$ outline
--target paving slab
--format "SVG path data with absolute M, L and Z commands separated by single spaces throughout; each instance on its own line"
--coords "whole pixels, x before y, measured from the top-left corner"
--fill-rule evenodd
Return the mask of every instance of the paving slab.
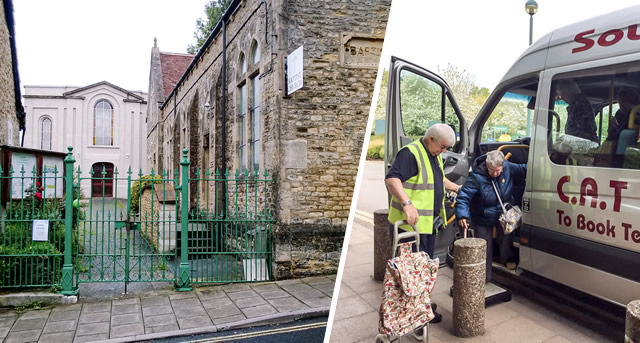
M 192 298 L 196 298 L 197 296 L 196 292 L 191 291 L 189 292 L 182 292 L 174 294 L 169 295 L 169 299 L 173 301 L 176 300 L 187 299 Z
M 241 298 L 234 301 L 235 305 L 241 309 L 243 308 L 259 306 L 260 305 L 266 305 L 267 303 L 264 299 L 258 296 L 254 296 L 256 297 Z
M 44 319 L 48 318 L 51 312 L 51 308 L 47 310 L 32 310 L 24 312 L 20 317 L 20 319 Z
M 149 306 L 147 307 L 143 306 L 142 308 L 142 312 L 144 317 L 149 316 L 153 316 L 167 314 L 173 314 L 173 309 L 171 305 L 162 305 L 160 306 Z
M 59 311 L 57 312 L 53 311 L 50 315 L 48 319 L 48 322 L 52 322 L 70 320 L 78 320 L 80 315 L 81 310 L 71 310 L 67 311 Z
M 79 343 L 92 342 L 96 341 L 109 339 L 109 333 L 108 331 L 105 333 L 92 334 L 88 335 L 80 336 L 76 335 L 73 342 L 75 343 Z
M 242 314 L 242 312 L 237 306 L 233 305 L 226 305 L 216 309 L 212 309 L 208 311 L 209 317 L 214 320 L 217 319 L 235 315 Z
M 303 303 L 312 308 L 321 307 L 331 307 L 332 298 L 330 297 L 325 296 L 325 297 L 314 298 L 310 298 L 302 300 Z
M 174 308 L 174 312 L 176 317 L 179 318 L 186 318 L 198 316 L 206 316 L 207 314 L 206 310 L 202 307 L 203 306 L 197 305 L 199 306 Z
M 142 323 L 133 323 L 129 324 L 121 325 L 111 327 L 110 338 L 114 338 L 123 337 L 141 334 L 145 333 L 144 327 Z
M 42 330 L 46 322 L 46 318 L 25 319 L 19 318 L 15 323 L 11 329 L 11 332 L 19 331 L 34 330 Z
M 259 306 L 240 309 L 247 318 L 252 318 L 264 316 L 266 315 L 278 313 L 278 312 L 275 308 L 270 305 L 261 305 Z
M 220 298 L 227 298 L 227 294 L 221 288 L 218 289 L 198 291 L 197 294 L 200 300 L 203 301 L 215 299 Z
M 156 306 L 167 305 L 171 305 L 171 303 L 168 296 L 152 296 L 150 297 L 145 297 L 141 298 L 141 302 L 143 307 L 146 306 Z
M 287 285 L 298 284 L 303 282 L 299 279 L 289 279 L 285 280 L 276 281 L 275 284 L 281 287 Z
M 113 305 L 111 311 L 112 315 L 117 315 L 133 313 L 140 312 L 141 308 L 141 305 L 137 303 L 133 304 L 115 305 Z
M 235 293 L 235 292 L 251 290 L 250 286 L 245 284 L 234 284 L 226 286 L 225 287 L 224 285 L 222 289 L 227 293 Z
M 217 326 L 224 324 L 230 323 L 247 319 L 243 314 L 238 314 L 236 315 L 228 316 L 216 319 L 213 319 L 213 323 Z
M 209 317 L 206 315 L 202 315 L 204 316 L 200 316 L 185 318 L 178 318 L 178 324 L 181 329 L 189 329 L 203 327 L 212 326 L 213 324 Z
M 273 299 L 287 297 L 291 296 L 291 294 L 290 294 L 285 291 L 281 289 L 271 291 L 267 291 L 260 293 L 260 296 L 264 298 L 265 299 Z
M 205 309 L 209 310 L 207 309 L 215 308 L 223 306 L 232 305 L 234 304 L 232 300 L 225 295 L 225 297 L 223 298 L 214 298 L 207 300 L 201 300 L 202 305 Z
M 172 314 L 160 314 L 162 315 L 149 316 L 145 316 L 144 318 L 144 322 L 145 328 L 147 327 L 160 326 L 164 326 L 172 324 L 176 324 L 177 326 L 177 321 L 175 316 Z
M 112 315 L 111 320 L 111 327 L 116 326 L 128 324 L 133 324 L 142 323 L 142 314 L 140 313 L 130 313 L 132 314 L 116 315 Z
M 65 321 L 49 322 L 44 326 L 43 333 L 55 333 L 71 331 L 75 331 L 77 324 L 77 320 L 67 320 Z
M 77 328 L 76 332 L 76 336 L 80 336 L 98 334 L 105 333 L 109 334 L 110 328 L 110 322 L 101 322 L 99 323 L 94 323 L 86 324 L 80 323 Z
M 89 313 L 106 312 L 110 312 L 111 310 L 111 302 L 104 302 L 102 303 L 98 303 L 84 304 L 83 308 L 82 309 L 82 313 Z
M 174 324 L 170 324 L 158 326 L 154 326 L 150 327 L 145 326 L 145 334 L 160 333 L 165 332 L 176 331 L 180 330 L 179 326 L 178 326 L 177 322 Z
M 39 342 L 44 343 L 66 343 L 73 342 L 75 332 L 73 331 L 68 331 L 66 332 L 44 333 L 40 336 Z
M 81 314 L 80 316 L 79 323 L 84 324 L 96 323 L 103 322 L 109 322 L 110 320 L 110 312 L 99 312 L 97 313 L 91 313 Z
M 196 297 L 191 297 L 193 298 L 186 298 L 175 300 L 171 300 L 171 305 L 172 305 L 174 309 L 179 308 L 188 308 L 201 306 L 201 304 L 200 300 Z
M 133 298 L 117 299 L 112 301 L 112 305 L 115 307 L 116 306 L 125 305 L 140 304 L 140 298 L 136 297 L 131 297 Z
M 41 334 L 41 330 L 27 330 L 23 331 L 11 331 L 7 336 L 4 341 L 6 343 L 20 343 L 33 342 L 37 342 Z
M 273 306 L 277 311 L 282 313 L 285 312 L 292 312 L 300 310 L 308 309 L 310 307 L 301 302 L 297 299 L 292 297 L 286 298 L 280 298 L 269 300 L 269 304 Z
M 234 300 L 246 298 L 259 296 L 259 294 L 254 291 L 250 289 L 246 289 L 248 290 L 243 290 L 235 292 L 230 293 L 226 294 L 228 295 L 230 299 Z

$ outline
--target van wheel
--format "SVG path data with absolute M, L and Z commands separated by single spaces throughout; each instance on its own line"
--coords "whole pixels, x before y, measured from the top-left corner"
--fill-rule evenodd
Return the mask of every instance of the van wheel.
M 453 252 L 454 248 L 453 243 L 452 244 L 448 246 L 447 250 L 446 261 L 447 266 L 448 266 L 451 268 L 455 267 L 454 266 L 454 257 Z

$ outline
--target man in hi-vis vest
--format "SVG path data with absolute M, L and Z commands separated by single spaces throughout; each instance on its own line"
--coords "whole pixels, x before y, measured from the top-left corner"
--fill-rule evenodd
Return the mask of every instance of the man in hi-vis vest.
M 456 143 L 455 133 L 449 125 L 440 123 L 432 126 L 427 130 L 424 137 L 405 146 L 397 153 L 395 161 L 386 176 L 385 183 L 392 196 L 389 208 L 388 219 L 390 223 L 390 230 L 394 230 L 393 224 L 399 220 L 406 220 L 409 225 L 401 225 L 401 231 L 414 231 L 410 225 L 415 225 L 420 235 L 420 245 L 418 249 L 425 252 L 433 259 L 433 256 L 437 231 L 444 228 L 446 220 L 444 204 L 445 194 L 445 187 L 457 192 L 460 186 L 446 179 L 444 175 L 441 153 Z M 441 321 L 442 316 L 438 313 L 430 323 L 437 323 Z M 434 303 L 433 308 L 435 314 L 436 307 Z

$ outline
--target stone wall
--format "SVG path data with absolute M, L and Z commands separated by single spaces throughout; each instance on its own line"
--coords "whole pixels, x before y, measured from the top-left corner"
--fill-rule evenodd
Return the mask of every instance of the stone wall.
M 177 88 L 177 116 L 182 132 L 174 131 L 173 140 L 185 132 L 192 140 L 186 143 L 199 152 L 192 155 L 191 166 L 197 168 L 211 167 L 222 168 L 223 156 L 232 176 L 241 165 L 238 158 L 241 87 L 250 84 L 252 78 L 257 76 L 260 83 L 260 177 L 267 170 L 269 179 L 275 180 L 266 193 L 267 203 L 277 222 L 274 228 L 274 250 L 276 279 L 329 273 L 337 271 L 377 70 L 380 50 L 367 50 L 369 65 L 363 66 L 345 60 L 344 49 L 351 36 L 362 37 L 381 47 L 386 25 L 390 1 L 363 1 L 357 4 L 347 1 L 312 1 L 274 0 L 268 1 L 248 0 L 240 2 L 227 24 L 226 53 L 226 85 L 222 84 L 222 33 L 218 33 Z M 288 97 L 285 93 L 283 58 L 301 45 L 304 46 L 304 87 Z M 264 196 L 264 187 L 243 186 L 239 181 L 240 188 L 230 189 L 230 195 L 247 199 L 250 206 L 257 191 L 259 202 Z M 171 96 L 158 118 L 167 118 L 165 125 L 172 121 L 174 100 Z M 257 42 L 260 55 L 258 63 L 252 64 L 251 48 Z M 241 71 L 241 55 L 247 60 L 246 72 Z M 226 87 L 226 109 L 223 114 L 223 91 Z M 231 211 L 244 211 L 243 202 Z M 211 103 L 208 112 L 203 105 L 207 101 Z M 210 196 L 210 205 L 216 203 L 215 196 Z M 170 148 L 165 137 L 165 151 Z M 222 152 L 223 139 L 226 146 Z
M 10 144 L 15 146 L 19 145 L 18 138 L 19 124 L 16 115 L 15 93 L 13 71 L 13 62 L 11 52 L 11 47 L 9 37 L 9 29 L 5 20 L 4 1 L 0 0 L 0 145 Z
M 277 235 L 276 246 L 279 277 L 292 277 L 337 271 L 344 233 L 349 213 L 376 76 L 380 50 L 367 50 L 368 66 L 346 65 L 341 49 L 347 49 L 347 37 L 352 36 L 372 41 L 372 45 L 381 47 L 381 40 L 384 36 L 390 1 L 361 1 L 356 3 L 348 1 L 284 1 L 279 18 L 280 48 L 285 55 L 304 45 L 304 87 L 281 101 L 280 145 L 284 158 L 280 167 L 279 188 L 279 219 L 282 224 Z

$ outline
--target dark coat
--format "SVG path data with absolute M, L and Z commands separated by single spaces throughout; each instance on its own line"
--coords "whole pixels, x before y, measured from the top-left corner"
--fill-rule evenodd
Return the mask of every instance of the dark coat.
M 498 224 L 498 217 L 503 212 L 490 180 L 495 180 L 495 184 L 503 203 L 514 203 L 513 190 L 514 192 L 513 179 L 526 178 L 526 164 L 516 164 L 505 161 L 503 167 L 503 171 L 497 179 L 494 179 L 489 176 L 485 161 L 486 154 L 477 158 L 474 162 L 472 168 L 472 172 L 459 191 L 456 200 L 456 219 L 470 218 L 474 224 L 491 227 Z

